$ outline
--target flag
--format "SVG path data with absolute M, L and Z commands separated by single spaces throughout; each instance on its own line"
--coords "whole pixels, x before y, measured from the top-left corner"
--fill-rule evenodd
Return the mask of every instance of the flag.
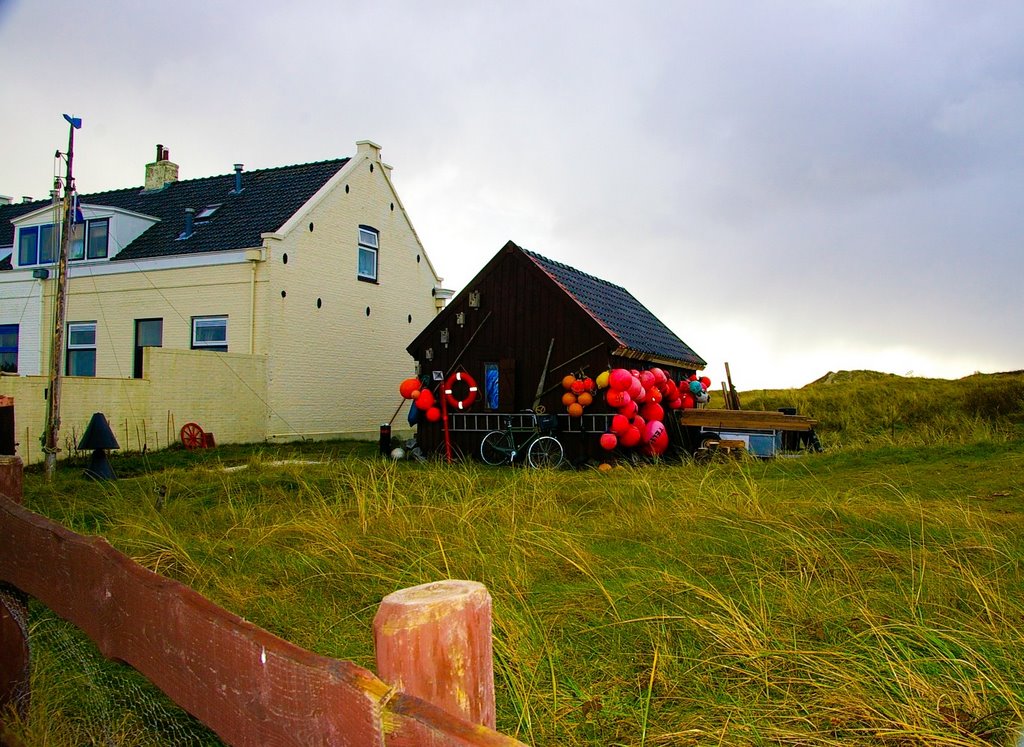
M 86 222 L 82 211 L 77 192 L 72 194 L 72 224 L 80 224 Z

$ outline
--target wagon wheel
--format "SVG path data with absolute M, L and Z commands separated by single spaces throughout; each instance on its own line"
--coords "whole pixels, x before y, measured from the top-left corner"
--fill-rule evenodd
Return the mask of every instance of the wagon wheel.
M 201 427 L 192 421 L 182 426 L 180 433 L 181 440 L 186 449 L 190 449 L 201 448 L 204 444 L 204 433 Z

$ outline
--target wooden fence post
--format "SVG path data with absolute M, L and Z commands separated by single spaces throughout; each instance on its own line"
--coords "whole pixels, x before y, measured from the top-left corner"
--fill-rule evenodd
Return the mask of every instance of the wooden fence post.
M 483 585 L 474 581 L 448 580 L 422 585 L 394 592 L 383 599 L 374 620 L 377 673 L 380 678 L 400 691 L 420 698 L 472 723 L 495 728 L 495 714 L 491 597 Z
M 30 657 L 27 624 L 27 598 L 21 591 L 7 584 L 0 583 L 0 710 L 12 702 L 21 716 L 27 715 L 30 695 Z M 23 497 L 23 464 L 18 456 L 0 456 L 0 493 L 20 504 Z

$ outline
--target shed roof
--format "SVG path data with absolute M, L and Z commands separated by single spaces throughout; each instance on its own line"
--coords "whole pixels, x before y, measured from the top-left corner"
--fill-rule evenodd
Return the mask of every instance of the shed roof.
M 276 231 L 349 161 L 348 157 L 305 164 L 255 170 L 242 173 L 242 191 L 235 193 L 235 173 L 172 182 L 157 190 L 148 190 L 138 187 L 80 195 L 80 201 L 86 206 L 107 206 L 131 211 L 160 219 L 156 223 L 113 256 L 111 261 L 130 260 L 257 247 L 262 244 L 261 234 Z M 51 204 L 48 200 L 0 206 L 0 247 L 13 245 L 15 230 L 10 220 Z M 198 217 L 203 208 L 220 205 L 208 219 L 195 218 L 193 233 L 189 239 L 177 240 L 184 230 L 185 208 L 194 208 Z
M 529 250 L 522 249 L 523 253 L 547 274 L 573 298 L 626 349 L 648 356 L 686 362 L 700 368 L 706 367 L 706 362 L 628 291 L 622 287 L 583 272 L 570 266 L 549 259 Z

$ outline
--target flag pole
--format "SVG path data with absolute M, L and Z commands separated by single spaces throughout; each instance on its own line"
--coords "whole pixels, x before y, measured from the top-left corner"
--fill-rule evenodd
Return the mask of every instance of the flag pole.
M 64 114 L 64 118 L 69 124 L 69 139 L 63 201 L 63 215 L 56 278 L 54 322 L 50 360 L 50 370 L 45 431 L 42 437 L 46 480 L 52 480 L 55 472 L 57 458 L 60 423 L 61 366 L 63 358 L 64 336 L 64 325 L 67 290 L 67 268 L 72 224 L 73 162 L 74 136 L 75 130 L 81 128 L 81 119 Z

